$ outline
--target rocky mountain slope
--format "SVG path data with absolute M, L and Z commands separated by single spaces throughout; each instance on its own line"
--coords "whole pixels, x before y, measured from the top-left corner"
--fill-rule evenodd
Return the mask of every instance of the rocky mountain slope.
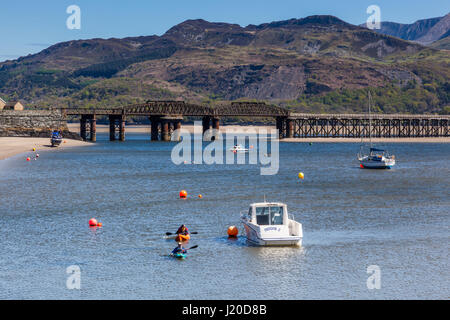
M 448 36 L 449 36 L 450 26 L 450 13 L 442 17 L 420 20 L 410 24 L 402 24 L 391 22 L 381 22 L 381 29 L 375 31 L 379 33 L 396 37 L 406 40 L 418 42 L 424 45 L 429 45 Z
M 114 106 L 154 99 L 180 99 L 211 104 L 224 100 L 253 99 L 264 100 L 301 111 L 316 112 L 359 112 L 364 110 L 367 88 L 371 88 L 375 94 L 375 102 L 380 112 L 446 112 L 449 104 L 449 55 L 447 51 L 428 48 L 418 44 L 349 24 L 333 16 L 313 16 L 302 19 L 293 19 L 243 27 L 233 24 L 208 22 L 203 20 L 189 20 L 173 27 L 161 36 L 138 37 L 119 39 L 94 39 L 65 42 L 49 47 L 38 54 L 0 63 L 0 94 L 5 100 L 20 98 L 25 104 L 43 106 L 95 107 Z

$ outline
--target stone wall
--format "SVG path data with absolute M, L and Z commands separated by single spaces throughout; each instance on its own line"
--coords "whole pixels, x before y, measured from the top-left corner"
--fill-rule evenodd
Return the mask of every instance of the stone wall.
M 0 137 L 50 137 L 52 131 L 57 129 L 61 131 L 64 138 L 81 140 L 81 137 L 77 134 L 73 133 L 68 130 L 67 123 L 60 110 L 24 110 L 20 111 L 16 110 L 0 110 Z

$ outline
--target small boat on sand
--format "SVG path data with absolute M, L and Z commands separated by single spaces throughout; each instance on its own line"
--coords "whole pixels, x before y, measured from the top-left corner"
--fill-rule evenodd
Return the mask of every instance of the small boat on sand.
M 289 217 L 286 204 L 282 203 L 274 203 L 264 202 L 251 204 L 248 213 L 241 216 L 241 219 L 244 226 L 247 238 L 250 242 L 260 246 L 301 246 L 303 234 L 302 229 L 302 224 L 294 220 L 293 216 Z
M 60 145 L 62 142 L 62 136 L 60 132 L 61 131 L 55 130 L 52 132 L 51 139 L 51 145 L 52 147 L 56 147 Z

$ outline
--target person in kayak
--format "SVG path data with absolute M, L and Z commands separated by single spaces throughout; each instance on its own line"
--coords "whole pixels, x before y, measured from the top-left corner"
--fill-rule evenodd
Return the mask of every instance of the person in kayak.
M 176 234 L 181 235 L 185 235 L 185 236 L 189 235 L 189 232 L 187 227 L 184 224 L 180 226 L 177 231 Z
M 181 242 L 179 242 L 177 247 L 173 249 L 172 254 L 176 254 L 179 253 L 183 254 L 187 253 L 187 251 L 183 246 Z

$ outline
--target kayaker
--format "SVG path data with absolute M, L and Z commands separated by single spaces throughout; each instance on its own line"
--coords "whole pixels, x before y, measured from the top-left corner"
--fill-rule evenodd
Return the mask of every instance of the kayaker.
M 172 251 L 172 254 L 176 254 L 178 253 L 185 254 L 187 251 L 183 246 L 181 242 L 179 242 L 177 247 Z
M 176 233 L 177 234 L 185 235 L 189 235 L 189 232 L 187 227 L 184 224 L 180 226 Z

